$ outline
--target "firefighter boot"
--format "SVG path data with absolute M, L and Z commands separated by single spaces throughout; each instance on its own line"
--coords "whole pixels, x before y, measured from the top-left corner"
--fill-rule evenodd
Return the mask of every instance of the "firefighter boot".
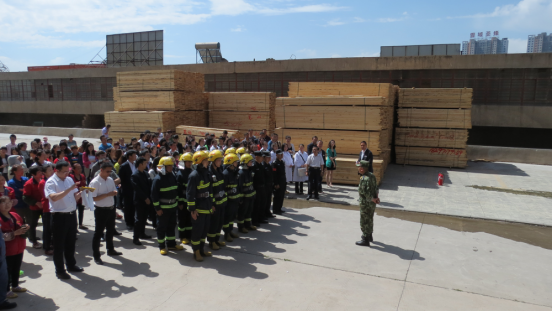
M 210 242 L 209 245 L 211 249 L 215 250 L 219 250 L 220 248 L 217 242 Z
M 233 242 L 233 238 L 229 235 L 231 234 L 226 233 L 224 237 L 227 243 L 228 242 Z
M 199 262 L 203 262 L 204 260 L 201 254 L 200 255 L 200 250 L 196 250 L 193 255 L 195 260 Z
M 231 238 L 239 238 L 239 237 L 236 233 L 235 234 L 232 230 L 229 234 Z
M 186 245 L 189 244 L 190 244 L 190 240 L 187 238 L 182 238 L 181 241 L 181 243 Z

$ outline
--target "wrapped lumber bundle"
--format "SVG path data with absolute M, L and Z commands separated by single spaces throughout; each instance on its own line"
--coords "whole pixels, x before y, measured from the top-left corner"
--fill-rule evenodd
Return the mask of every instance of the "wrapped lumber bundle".
M 360 141 L 366 141 L 368 145 L 368 149 L 375 155 L 380 155 L 382 151 L 390 150 L 390 146 L 388 142 L 388 131 L 353 131 L 312 129 L 308 130 L 302 129 L 276 128 L 275 131 L 279 136 L 279 141 L 285 141 L 285 136 L 290 136 L 297 151 L 300 143 L 306 146 L 311 142 L 313 136 L 316 136 L 325 143 L 323 147 L 325 151 L 330 140 L 335 140 L 336 144 L 336 150 L 339 155 L 358 155 L 360 151 Z
M 242 138 L 243 136 L 242 132 L 238 130 L 226 129 L 211 128 L 205 127 L 201 127 L 182 125 L 176 126 L 176 131 L 179 136 L 185 136 L 191 135 L 196 137 L 205 137 L 206 133 L 213 134 L 217 137 L 223 136 L 223 131 L 227 131 L 228 138 L 229 137 Z M 184 137 L 181 137 L 181 139 L 184 139 Z
M 396 128 L 395 135 L 395 144 L 400 146 L 436 147 L 447 148 L 466 149 L 466 145 L 468 137 L 468 131 L 461 129 L 457 130 L 445 129 L 434 129 L 412 128 Z
M 194 126 L 205 126 L 207 120 L 206 116 L 207 112 L 203 111 L 189 111 L 179 112 L 157 111 L 133 111 L 123 112 L 114 111 L 105 113 L 105 123 L 111 125 L 111 132 L 121 132 L 142 133 L 148 129 L 152 132 L 156 132 L 157 128 L 161 128 L 163 132 L 170 130 L 175 130 L 178 125 L 183 124 L 190 124 Z
M 427 109 L 405 108 L 403 109 L 398 109 L 398 122 L 400 127 L 440 128 L 446 128 L 471 129 L 471 109 Z
M 382 106 L 386 105 L 387 98 L 380 96 L 354 96 L 350 97 L 346 96 L 332 96 L 328 97 L 281 97 L 277 98 L 277 107 L 284 106 Z
M 289 86 L 288 97 L 310 97 L 333 96 L 381 96 L 387 98 L 386 105 L 393 105 L 396 95 L 395 96 L 396 90 L 390 83 L 362 83 L 340 82 L 289 82 Z
M 120 92 L 135 91 L 162 91 L 176 90 L 197 93 L 203 92 L 205 87 L 204 75 L 200 73 L 186 72 L 179 70 L 149 70 L 145 71 L 135 71 L 117 72 L 116 76 L 118 88 Z
M 202 93 L 195 93 L 180 91 L 134 91 L 120 92 L 118 87 L 113 87 L 114 99 L 114 107 L 116 111 L 146 111 L 150 110 L 163 111 L 201 110 L 207 110 L 207 104 L 206 95 Z
M 358 174 L 358 169 L 356 165 L 357 157 L 336 157 L 336 169 L 333 174 L 333 184 L 359 185 L 360 176 Z M 373 172 L 379 185 L 382 181 L 385 169 L 384 163 L 385 161 L 381 159 L 375 158 L 373 161 Z
M 326 129 L 341 130 L 364 130 L 379 131 L 385 129 L 390 129 L 393 125 L 393 107 L 385 106 L 315 106 L 279 106 L 276 110 L 276 126 L 280 128 Z
M 473 90 L 470 88 L 424 88 L 418 89 L 414 88 L 412 89 L 400 89 L 398 100 L 398 107 L 403 108 L 465 108 L 470 109 L 472 105 L 472 100 Z
M 396 163 L 400 164 L 404 164 L 428 166 L 435 166 L 448 167 L 465 168 L 467 163 L 467 155 L 465 149 L 456 149 L 433 147 L 415 147 L 395 146 L 396 156 Z
M 214 92 L 209 94 L 209 110 L 241 111 L 274 111 L 276 97 L 274 92 Z
M 253 112 L 231 111 L 216 111 L 209 111 L 209 127 L 220 128 L 225 128 L 244 131 L 245 132 L 252 129 L 258 132 L 263 129 L 267 129 L 270 133 L 275 129 L 274 120 L 271 120 L 269 111 L 265 112 Z

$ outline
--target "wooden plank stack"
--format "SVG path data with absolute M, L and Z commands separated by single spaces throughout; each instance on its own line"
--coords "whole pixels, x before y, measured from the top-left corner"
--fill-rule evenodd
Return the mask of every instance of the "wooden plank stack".
M 195 137 L 205 137 L 206 133 L 213 134 L 217 137 L 223 136 L 223 131 L 227 131 L 228 137 L 233 137 L 241 139 L 243 136 L 242 132 L 238 130 L 226 129 L 211 128 L 205 127 L 200 127 L 180 125 L 175 128 L 177 133 L 180 137 L 180 141 L 185 141 L 185 137 L 191 135 Z
M 395 139 L 396 163 L 417 165 L 453 167 L 464 168 L 467 162 L 466 149 L 466 144 L 468 137 L 468 130 L 471 126 L 472 89 L 437 89 L 400 89 L 398 99 L 398 123 L 400 127 L 396 128 Z
M 209 94 L 204 92 L 204 75 L 200 73 L 188 72 L 177 70 L 151 70 L 143 71 L 117 72 L 117 85 L 114 89 L 114 107 L 116 111 L 105 113 L 105 124 L 111 124 L 111 134 L 115 137 L 137 137 L 146 130 L 155 132 L 158 127 L 164 131 L 175 130 L 177 125 L 206 126 L 208 121 L 207 103 Z
M 292 141 L 296 147 L 301 143 L 307 146 L 311 141 L 311 137 L 316 135 L 319 139 L 323 140 L 325 150 L 330 140 L 335 140 L 338 154 L 336 171 L 334 173 L 334 182 L 338 184 L 358 184 L 359 178 L 355 164 L 360 153 L 360 141 L 366 141 L 369 149 L 374 154 L 373 169 L 378 181 L 382 180 L 385 169 L 390 160 L 394 112 L 394 103 L 397 97 L 397 87 L 387 83 L 329 83 L 307 82 L 289 82 L 289 97 L 277 98 L 276 107 L 276 132 L 282 141 L 286 135 L 292 136 Z
M 269 92 L 219 92 L 215 93 L 210 93 L 208 106 L 209 110 L 209 126 L 215 128 L 225 128 L 237 130 L 245 132 L 252 128 L 257 133 L 263 129 L 267 129 L 269 132 L 273 132 L 275 127 L 275 93 Z

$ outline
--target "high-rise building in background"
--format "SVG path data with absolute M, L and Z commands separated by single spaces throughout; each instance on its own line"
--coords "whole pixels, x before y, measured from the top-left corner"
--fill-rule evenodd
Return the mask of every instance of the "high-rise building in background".
M 462 46 L 462 55 L 490 54 L 504 54 L 508 53 L 508 48 L 509 42 L 508 38 L 499 39 L 499 31 L 494 31 L 492 36 L 490 31 L 486 31 L 486 35 L 484 38 L 484 32 L 478 32 L 478 38 L 475 33 L 470 33 L 470 41 L 463 41 Z
M 528 37 L 527 48 L 527 53 L 541 53 L 552 52 L 552 34 L 547 35 L 547 34 L 548 33 L 544 32 L 543 33 L 536 35 L 529 35 Z

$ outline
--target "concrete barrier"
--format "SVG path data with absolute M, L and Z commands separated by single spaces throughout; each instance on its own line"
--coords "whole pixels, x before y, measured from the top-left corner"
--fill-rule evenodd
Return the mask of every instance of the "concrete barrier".
M 552 165 L 552 149 L 546 149 L 519 148 L 507 147 L 483 146 L 471 145 L 467 145 L 467 155 L 469 160 L 481 160 L 495 162 L 506 162 L 521 163 L 545 165 Z
M 51 136 L 58 136 L 65 137 L 72 133 L 76 137 L 88 137 L 90 138 L 95 137 L 99 138 L 102 134 L 100 129 L 74 128 L 43 127 L 24 126 L 4 125 L 0 125 L 0 133 L 5 133 L 24 134 L 28 135 Z

